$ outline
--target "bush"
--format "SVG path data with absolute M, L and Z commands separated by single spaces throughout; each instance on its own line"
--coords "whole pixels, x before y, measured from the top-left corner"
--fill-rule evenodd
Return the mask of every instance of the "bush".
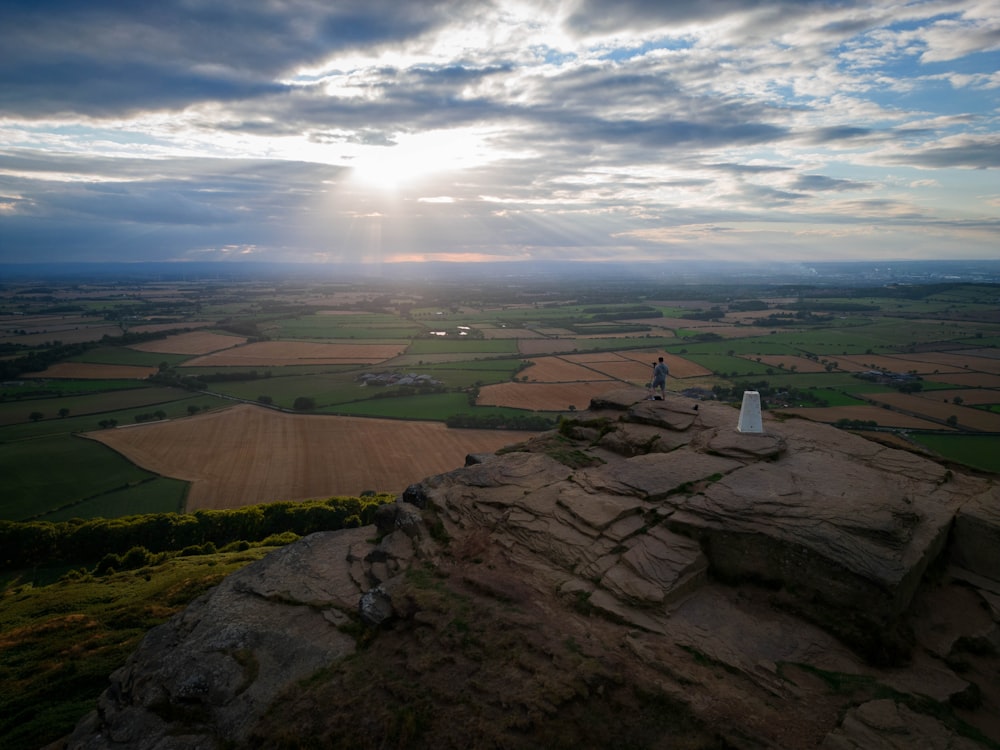
M 316 408 L 316 403 L 314 398 L 305 396 L 298 396 L 293 403 L 293 409 L 300 411 L 308 411 Z

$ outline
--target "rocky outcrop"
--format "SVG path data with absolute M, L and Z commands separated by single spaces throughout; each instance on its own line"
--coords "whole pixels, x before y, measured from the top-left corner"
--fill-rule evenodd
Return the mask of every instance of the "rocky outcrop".
M 640 389 L 609 393 L 550 433 L 406 488 L 396 503 L 380 508 L 374 528 L 312 535 L 242 570 L 148 637 L 66 744 L 73 748 L 296 746 L 298 734 L 334 746 L 471 747 L 603 747 L 612 741 L 592 724 L 629 711 L 629 728 L 614 741 L 638 747 L 689 746 L 759 748 L 903 748 L 920 736 L 928 747 L 981 747 L 1000 742 L 1000 658 L 1000 496 L 993 480 L 955 472 L 919 456 L 811 422 L 766 420 L 763 434 L 737 433 L 735 409 L 679 397 L 648 402 Z M 365 695 L 369 721 L 351 721 L 348 707 Z

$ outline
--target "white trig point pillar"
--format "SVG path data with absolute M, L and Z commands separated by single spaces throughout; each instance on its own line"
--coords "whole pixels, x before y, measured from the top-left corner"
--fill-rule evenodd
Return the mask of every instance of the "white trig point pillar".
M 742 433 L 763 433 L 762 418 L 760 400 L 760 395 L 758 391 L 744 391 L 740 415 L 737 430 Z

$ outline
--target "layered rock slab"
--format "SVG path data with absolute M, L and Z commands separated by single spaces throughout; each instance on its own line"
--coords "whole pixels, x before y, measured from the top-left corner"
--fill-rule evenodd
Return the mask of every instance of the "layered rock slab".
M 870 656 L 892 640 L 894 659 L 908 655 L 894 628 L 905 618 L 922 574 L 950 540 L 949 558 L 974 585 L 985 608 L 973 634 L 985 645 L 996 634 L 1000 597 L 984 589 L 1000 589 L 996 487 L 983 479 L 954 474 L 932 462 L 812 423 L 766 419 L 764 435 L 735 434 L 736 409 L 684 399 L 639 403 L 643 391 L 606 395 L 555 441 L 537 441 L 414 485 L 403 494 L 443 527 L 434 536 L 451 542 L 435 546 L 413 505 L 400 501 L 380 516 L 381 540 L 373 542 L 371 529 L 308 537 L 234 576 L 161 629 L 153 631 L 101 700 L 100 712 L 79 727 L 71 747 L 212 747 L 238 741 L 282 689 L 353 652 L 353 642 L 339 627 L 366 597 L 379 600 L 379 619 L 396 617 L 394 584 L 416 560 L 443 568 L 465 565 L 459 577 L 479 590 L 551 613 L 553 632 L 564 642 L 563 627 L 573 628 L 575 648 L 593 631 L 623 640 L 667 693 L 688 699 L 698 715 L 720 717 L 754 748 L 813 746 L 825 735 L 826 747 L 902 747 L 924 735 L 941 747 L 965 745 L 952 728 L 895 700 L 819 716 L 809 708 L 817 690 L 805 682 L 812 670 L 859 675 L 897 691 L 949 701 L 969 686 L 944 663 L 963 641 L 952 624 L 946 638 L 937 624 L 916 634 L 936 656 L 929 664 L 921 652 L 908 669 L 878 670 L 842 645 L 837 635 Z M 771 738 L 766 722 L 752 727 L 753 711 L 767 717 L 776 705 L 813 724 L 808 745 Z M 762 581 L 773 587 L 753 608 L 740 590 L 713 584 L 713 575 L 737 582 Z M 449 621 L 448 613 L 415 613 L 413 622 Z M 696 679 L 688 669 L 692 658 L 706 665 Z M 996 697 L 985 695 L 985 711 L 996 709 Z

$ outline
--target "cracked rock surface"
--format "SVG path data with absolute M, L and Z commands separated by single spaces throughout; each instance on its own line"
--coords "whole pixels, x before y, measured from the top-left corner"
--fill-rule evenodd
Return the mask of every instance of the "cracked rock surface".
M 311 535 L 234 574 L 148 636 L 64 746 L 76 748 L 373 747 L 451 748 L 500 747 L 937 748 L 996 747 L 1000 740 L 1000 495 L 994 478 L 955 471 L 915 454 L 807 421 L 765 419 L 763 435 L 737 433 L 737 409 L 678 397 L 648 402 L 640 389 L 608 392 L 554 431 L 411 486 L 378 514 L 375 527 Z

